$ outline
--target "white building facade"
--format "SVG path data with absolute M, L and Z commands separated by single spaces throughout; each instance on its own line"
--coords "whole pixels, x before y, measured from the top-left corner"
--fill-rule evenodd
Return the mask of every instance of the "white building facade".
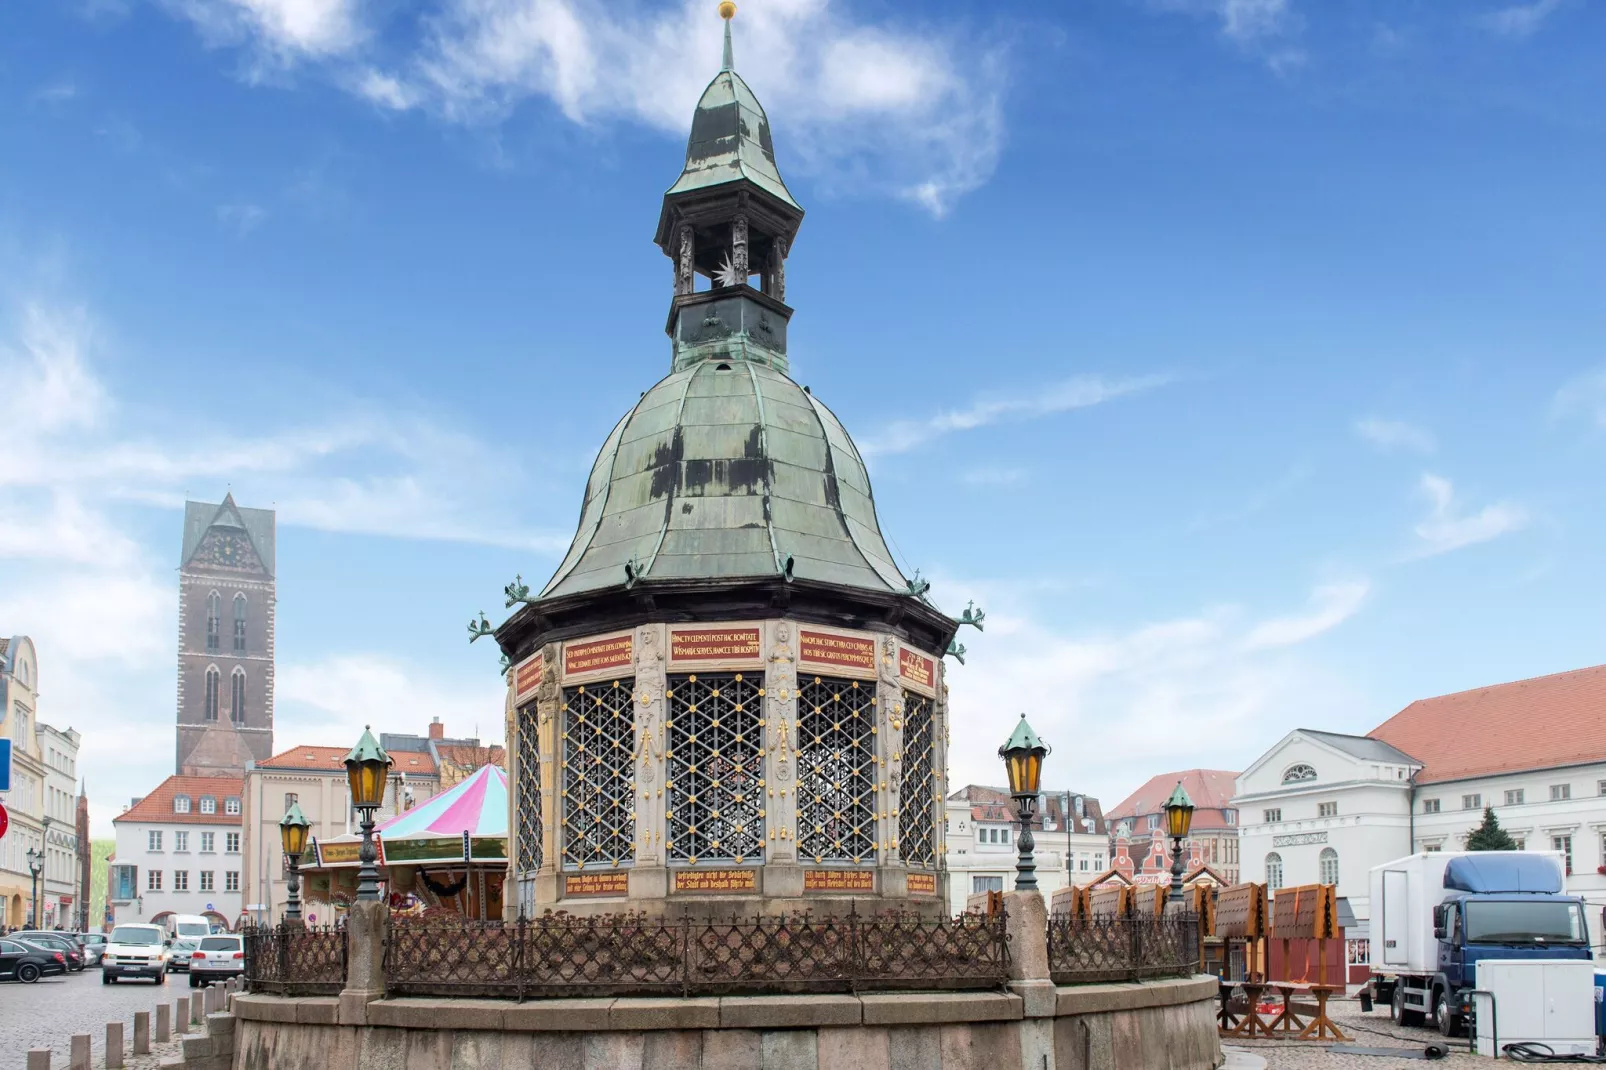
M 945 803 L 948 900 L 952 911 L 962 910 L 971 894 L 1013 890 L 1018 856 L 1018 823 L 1012 820 L 1013 802 L 1003 789 L 969 785 L 950 794 Z M 1039 819 L 1033 829 L 1036 878 L 1044 897 L 1072 883 L 1086 884 L 1097 878 L 1108 865 L 1108 831 L 1097 799 L 1076 793 L 1045 791 L 1040 798 Z
M 233 929 L 242 915 L 243 821 L 242 781 L 236 778 L 172 776 L 114 820 L 117 844 L 109 866 L 108 900 L 116 922 L 162 922 L 169 914 L 208 915 L 214 922 Z

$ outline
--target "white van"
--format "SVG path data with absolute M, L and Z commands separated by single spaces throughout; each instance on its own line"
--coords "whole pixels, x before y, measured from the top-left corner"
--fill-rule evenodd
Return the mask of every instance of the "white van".
M 101 962 L 102 984 L 111 984 L 120 977 L 139 976 L 149 977 L 158 984 L 165 984 L 166 936 L 162 927 L 155 924 L 121 924 L 115 926 L 107 941 Z
M 205 916 L 191 915 L 170 915 L 167 920 L 168 935 L 175 939 L 183 939 L 187 938 L 198 939 L 212 934 L 212 921 Z

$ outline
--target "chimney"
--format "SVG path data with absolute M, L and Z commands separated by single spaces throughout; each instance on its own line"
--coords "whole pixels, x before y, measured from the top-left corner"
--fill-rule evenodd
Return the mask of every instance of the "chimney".
M 428 736 L 431 740 L 444 740 L 444 726 L 439 717 L 434 717 L 429 727 Z

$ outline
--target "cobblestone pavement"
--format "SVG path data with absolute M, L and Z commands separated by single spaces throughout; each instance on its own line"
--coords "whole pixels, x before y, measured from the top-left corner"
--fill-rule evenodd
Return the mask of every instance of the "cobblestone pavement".
M 1419 1059 L 1397 1059 L 1381 1056 L 1339 1054 L 1328 1051 L 1331 1043 L 1255 1040 L 1232 1040 L 1224 1044 L 1266 1059 L 1267 1070 L 1409 1070 L 1430 1065 L 1448 1070 L 1468 1070 L 1489 1065 L 1488 1061 L 1471 1055 L 1465 1037 L 1445 1039 L 1434 1029 L 1400 1027 L 1391 1022 L 1387 1011 L 1381 1008 L 1369 1014 L 1362 1014 L 1353 1000 L 1334 1004 L 1333 1019 L 1350 1039 L 1348 1043 L 1372 1047 L 1394 1047 L 1419 1052 L 1431 1043 L 1449 1046 L 1451 1053 L 1447 1058 L 1429 1063 Z
M 71 1035 L 85 1032 L 93 1038 L 93 1067 L 103 1067 L 106 1023 L 123 1021 L 126 1053 L 132 1050 L 134 1012 L 152 1012 L 153 1034 L 156 1004 L 192 994 L 184 974 L 173 975 L 163 987 L 138 979 L 103 986 L 99 970 L 91 968 L 77 974 L 42 979 L 31 985 L 8 982 L 0 983 L 0 1070 L 25 1070 L 26 1054 L 30 1048 L 49 1047 L 53 1053 L 52 1066 L 67 1068 Z M 157 1065 L 159 1054 L 177 1052 L 176 1043 L 159 1052 L 154 1044 L 152 1056 L 129 1061 L 130 1070 L 149 1070 Z

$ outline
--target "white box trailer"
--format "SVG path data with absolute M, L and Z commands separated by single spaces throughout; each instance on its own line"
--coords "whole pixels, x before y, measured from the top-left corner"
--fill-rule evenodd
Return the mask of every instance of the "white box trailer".
M 1520 960 L 1480 960 L 1476 966 L 1476 988 L 1471 996 L 1475 1019 L 1474 1052 L 1479 1055 L 1498 1058 L 1514 1043 L 1540 1043 L 1559 1056 L 1576 1055 L 1593 1056 L 1597 1050 L 1594 998 L 1594 965 L 1590 961 Z

